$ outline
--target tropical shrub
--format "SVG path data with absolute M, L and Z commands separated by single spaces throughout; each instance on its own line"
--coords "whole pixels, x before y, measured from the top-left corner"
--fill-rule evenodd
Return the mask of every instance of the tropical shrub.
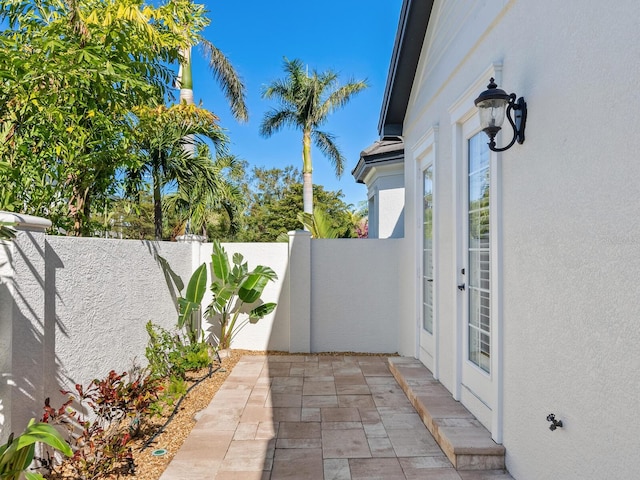
M 27 480 L 43 480 L 42 475 L 27 471 L 34 458 L 36 443 L 40 442 L 50 446 L 67 456 L 71 456 L 73 453 L 70 447 L 55 428 L 45 423 L 36 423 L 34 419 L 31 419 L 25 431 L 15 439 L 12 433 L 9 437 L 8 442 L 0 447 L 0 479 L 5 480 L 18 480 L 22 473 Z
M 260 298 L 265 287 L 269 281 L 277 280 L 277 275 L 271 268 L 259 265 L 250 272 L 242 254 L 237 253 L 232 256 L 233 267 L 231 266 L 227 253 L 218 241 L 213 241 L 212 270 L 215 278 L 212 282 L 210 287 L 213 294 L 213 300 L 207 309 L 208 316 L 214 319 L 219 323 L 220 329 L 218 340 L 218 348 L 223 349 L 229 348 L 234 338 L 241 329 L 249 323 L 255 323 L 275 309 L 276 303 L 262 303 Z M 246 307 L 256 306 L 240 317 Z
M 166 378 L 175 377 L 184 379 L 186 372 L 206 367 L 210 364 L 210 346 L 204 342 L 185 343 L 178 334 L 173 333 L 148 321 L 146 328 L 149 335 L 149 340 L 144 354 L 148 360 L 150 373 L 153 378 Z
M 110 372 L 104 380 L 94 379 L 86 389 L 80 384 L 75 384 L 75 392 L 60 391 L 70 397 L 58 410 L 51 407 L 49 398 L 45 400 L 43 422 L 62 425 L 68 429 L 68 442 L 75 448 L 73 455 L 66 464 L 79 479 L 93 479 L 106 475 L 127 473 L 132 475 L 135 469 L 131 447 L 132 439 L 140 433 L 142 418 L 152 412 L 152 406 L 157 400 L 161 386 L 159 381 L 149 376 L 145 370 L 137 369 L 130 375 L 126 373 L 118 374 L 114 371 Z M 87 416 L 80 413 L 85 407 L 89 410 Z
M 200 339 L 201 327 L 201 303 L 206 290 L 207 276 L 206 263 L 199 266 L 192 275 L 186 290 L 185 295 L 178 299 L 179 312 L 178 323 L 178 328 L 185 328 L 191 343 L 195 343 Z

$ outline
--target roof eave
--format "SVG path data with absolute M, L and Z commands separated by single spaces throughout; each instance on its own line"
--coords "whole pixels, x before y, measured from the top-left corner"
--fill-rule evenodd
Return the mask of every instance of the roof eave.
M 378 132 L 381 138 L 387 135 L 401 136 L 403 131 L 403 123 L 407 108 L 410 94 L 433 5 L 433 0 L 404 0 L 402 7 L 388 74 L 378 127 Z

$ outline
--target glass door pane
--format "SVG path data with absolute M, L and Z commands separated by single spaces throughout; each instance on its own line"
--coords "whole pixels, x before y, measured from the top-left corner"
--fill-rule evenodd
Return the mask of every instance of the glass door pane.
M 468 336 L 469 340 L 468 349 L 468 357 L 470 361 L 486 372 L 490 373 L 491 335 L 490 315 L 491 311 L 490 280 L 490 231 L 489 222 L 490 202 L 489 151 L 484 133 L 480 132 L 468 140 L 468 257 Z
M 433 177 L 433 165 L 431 165 L 423 171 L 423 325 L 423 329 L 429 333 L 433 334 Z

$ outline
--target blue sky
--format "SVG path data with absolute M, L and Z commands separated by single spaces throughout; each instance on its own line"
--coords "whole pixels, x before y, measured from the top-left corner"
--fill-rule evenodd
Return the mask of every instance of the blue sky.
M 288 0 L 271 0 L 219 1 L 205 0 L 211 23 L 204 36 L 226 54 L 244 81 L 250 118 L 248 123 L 238 124 L 231 116 L 227 104 L 199 52 L 194 52 L 194 88 L 195 100 L 218 115 L 231 140 L 231 153 L 249 162 L 249 166 L 283 167 L 291 164 L 301 169 L 301 133 L 291 129 L 284 130 L 267 139 L 261 138 L 258 132 L 263 115 L 273 105 L 260 97 L 263 86 L 283 76 L 283 57 L 300 59 L 312 69 L 320 70 L 333 69 L 339 73 L 341 81 L 367 79 L 370 87 L 356 96 L 345 108 L 333 114 L 323 129 L 336 135 L 338 144 L 347 160 L 345 171 L 340 181 L 336 179 L 331 165 L 318 150 L 313 150 L 313 182 L 331 190 L 343 190 L 345 202 L 355 204 L 366 199 L 366 187 L 355 183 L 351 171 L 357 163 L 360 152 L 378 138 L 377 125 L 402 0 L 326 0 L 322 1 Z

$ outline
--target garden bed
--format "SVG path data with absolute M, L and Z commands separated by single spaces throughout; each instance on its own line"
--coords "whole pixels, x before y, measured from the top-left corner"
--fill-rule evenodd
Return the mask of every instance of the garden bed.
M 135 466 L 135 475 L 112 475 L 96 477 L 95 480 L 110 480 L 118 478 L 122 479 L 153 480 L 159 479 L 166 467 L 177 452 L 195 425 L 194 415 L 199 411 L 207 407 L 213 397 L 243 355 L 261 355 L 266 353 L 242 350 L 231 350 L 230 355 L 214 365 L 214 369 L 220 367 L 210 378 L 206 378 L 196 386 L 185 396 L 171 421 L 165 427 L 162 433 L 157 436 L 148 447 L 142 450 L 145 444 L 162 426 L 172 413 L 172 409 L 166 409 L 163 415 L 145 419 L 142 429 L 143 434 L 132 443 L 133 459 Z M 77 480 L 77 476 L 73 473 L 59 467 L 56 472 L 44 476 L 48 479 L 55 480 Z M 188 382 L 190 387 L 196 380 L 208 375 L 208 368 L 189 373 Z M 167 453 L 161 456 L 154 456 L 152 452 L 158 449 L 165 449 Z

